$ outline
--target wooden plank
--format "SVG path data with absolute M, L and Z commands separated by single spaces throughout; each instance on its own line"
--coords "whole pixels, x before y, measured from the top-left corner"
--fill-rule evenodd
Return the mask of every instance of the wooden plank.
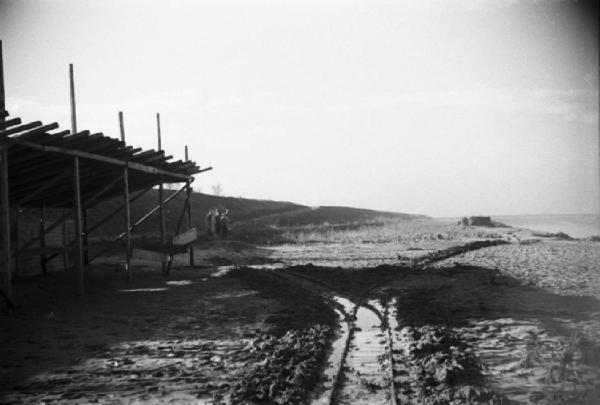
M 185 232 L 178 235 L 174 236 L 172 241 L 173 245 L 187 245 L 196 240 L 197 240 L 198 236 L 198 232 L 197 232 L 196 228 L 192 228 L 185 231 Z
M 79 292 L 82 297 L 84 294 L 84 281 L 83 268 L 82 235 L 82 206 L 79 173 L 79 157 L 75 155 L 73 159 L 74 165 L 73 174 L 74 172 L 74 194 L 75 216 L 75 265 L 78 276 L 79 284 Z
M 168 255 L 163 252 L 158 252 L 144 249 L 134 248 L 131 257 L 136 259 L 145 260 L 164 263 L 168 260 Z

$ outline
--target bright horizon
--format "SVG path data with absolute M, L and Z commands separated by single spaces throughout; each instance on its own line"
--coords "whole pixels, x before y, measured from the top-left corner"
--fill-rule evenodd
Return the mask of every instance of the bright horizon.
M 214 166 L 214 171 L 196 175 L 195 188 L 210 194 L 212 185 L 221 184 L 225 195 L 293 202 L 310 206 L 337 205 L 446 217 L 477 215 L 590 214 L 600 213 L 598 31 L 595 12 L 583 2 L 551 0 L 359 1 L 174 1 L 0 1 L 0 37 L 3 41 L 6 105 L 11 115 L 29 121 L 58 122 L 62 129 L 69 129 L 68 63 L 74 63 L 78 120 L 78 127 L 118 138 L 117 111 L 124 111 L 127 143 L 145 148 L 156 148 L 155 114 L 160 111 L 164 149 L 176 159 L 183 158 L 184 145 L 189 145 L 191 158 L 203 166 Z

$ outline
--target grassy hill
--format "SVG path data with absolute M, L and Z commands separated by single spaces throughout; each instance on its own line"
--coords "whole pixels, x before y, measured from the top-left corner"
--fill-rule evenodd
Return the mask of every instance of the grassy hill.
M 330 226 L 352 226 L 384 220 L 411 220 L 421 216 L 407 214 L 346 207 L 326 206 L 313 208 L 289 202 L 217 196 L 200 193 L 193 193 L 191 199 L 192 225 L 200 230 L 204 230 L 204 217 L 209 210 L 215 208 L 230 210 L 230 217 L 235 226 L 232 238 L 249 241 L 260 240 L 271 237 L 274 231 L 282 228 L 325 225 Z M 164 210 L 167 235 L 174 235 L 186 195 L 182 193 L 165 206 Z M 158 197 L 158 190 L 151 190 L 131 204 L 131 216 L 132 224 L 157 205 Z M 92 227 L 105 216 L 119 207 L 122 203 L 122 198 L 116 198 L 101 203 L 88 211 L 88 228 Z M 90 238 L 105 238 L 115 236 L 124 229 L 123 210 L 91 234 Z M 159 234 L 159 218 L 156 212 L 134 231 L 134 235 L 142 235 L 156 238 Z M 165 197 L 171 194 L 175 191 L 165 190 Z

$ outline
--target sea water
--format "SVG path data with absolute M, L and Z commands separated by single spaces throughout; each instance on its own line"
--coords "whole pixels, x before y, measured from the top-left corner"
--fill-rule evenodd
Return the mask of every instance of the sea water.
M 493 220 L 508 225 L 521 228 L 525 228 L 537 231 L 554 233 L 559 232 L 563 232 L 575 238 L 584 238 L 596 235 L 600 235 L 600 225 L 599 216 L 591 214 L 583 215 L 568 214 L 564 215 L 526 215 L 504 216 L 492 216 Z

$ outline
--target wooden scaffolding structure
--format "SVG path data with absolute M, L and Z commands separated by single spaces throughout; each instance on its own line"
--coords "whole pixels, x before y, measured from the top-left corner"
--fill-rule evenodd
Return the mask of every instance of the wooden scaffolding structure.
M 0 40 L 0 188 L 2 256 L 0 260 L 2 267 L 1 292 L 11 306 L 14 265 L 23 251 L 37 243 L 44 250 L 46 235 L 70 219 L 75 221 L 75 238 L 73 246 L 64 246 L 64 250 L 72 248 L 80 295 L 84 294 L 84 267 L 96 258 L 88 256 L 87 241 L 88 234 L 122 211 L 124 218 L 124 232 L 118 235 L 116 239 L 125 240 L 125 251 L 127 275 L 131 280 L 131 231 L 157 212 L 160 218 L 160 238 L 162 244 L 166 244 L 163 206 L 185 190 L 186 199 L 175 235 L 179 233 L 183 216 L 187 217 L 188 231 L 191 227 L 190 200 L 194 175 L 213 168 L 201 169 L 195 162 L 188 160 L 186 145 L 186 159 L 174 161 L 161 148 L 160 117 L 157 113 L 158 150 L 144 150 L 126 144 L 123 117 L 123 113 L 119 112 L 121 139 L 115 139 L 86 130 L 78 131 L 76 122 L 73 65 L 69 66 L 71 93 L 71 130 L 59 130 L 57 123 L 45 124 L 39 121 L 24 123 L 17 117 L 10 117 L 5 105 L 4 84 L 2 60 L 2 44 Z M 19 208 L 40 208 L 40 230 L 38 235 L 17 248 L 11 245 L 11 210 L 14 217 L 18 218 Z M 155 186 L 159 186 L 159 200 L 156 207 L 134 223 L 131 222 L 130 204 Z M 118 196 L 124 197 L 122 205 L 93 225 L 88 226 L 86 211 L 99 202 Z M 59 219 L 47 225 L 44 213 L 47 208 L 59 208 L 66 211 Z M 181 189 L 164 199 L 163 183 L 182 183 Z M 61 254 L 55 252 L 48 255 L 43 252 L 42 267 L 46 262 Z M 166 275 L 171 264 L 169 260 L 163 264 L 163 271 Z M 190 264 L 193 265 L 193 251 L 190 246 Z

